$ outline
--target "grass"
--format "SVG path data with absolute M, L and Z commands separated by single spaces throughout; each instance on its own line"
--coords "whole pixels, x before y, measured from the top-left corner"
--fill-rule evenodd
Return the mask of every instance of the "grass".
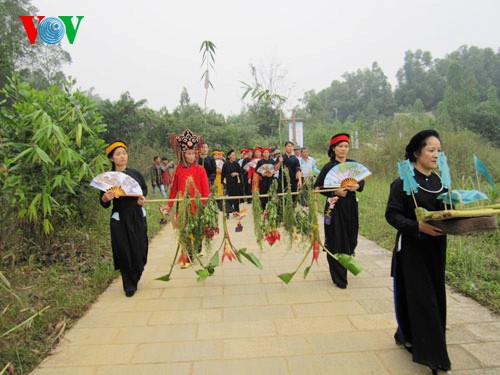
M 500 313 L 500 230 L 486 232 L 465 236 L 448 236 L 447 261 L 446 279 L 448 284 L 452 286 L 462 293 L 471 297 L 496 313 Z M 390 182 L 380 177 L 372 176 L 367 181 L 364 191 L 359 194 L 360 234 L 372 240 L 386 249 L 393 249 L 396 231 L 387 223 L 384 216 L 389 190 Z
M 78 320 L 95 300 L 119 274 L 113 267 L 109 230 L 109 217 L 110 211 L 97 208 L 91 212 L 96 215 L 92 227 L 83 228 L 77 227 L 66 229 L 66 233 L 59 234 L 52 251 L 36 248 L 37 256 L 32 255 L 27 261 L 5 261 L 6 257 L 2 257 L 0 281 L 0 345 L 0 373 L 9 364 L 5 372 L 9 374 L 25 374 L 30 372 L 45 358 L 64 332 Z M 150 238 L 160 230 L 158 204 L 154 203 L 148 207 L 148 230 Z M 6 253 L 17 253 L 13 248 Z M 53 257 L 47 256 L 51 253 L 56 253 Z

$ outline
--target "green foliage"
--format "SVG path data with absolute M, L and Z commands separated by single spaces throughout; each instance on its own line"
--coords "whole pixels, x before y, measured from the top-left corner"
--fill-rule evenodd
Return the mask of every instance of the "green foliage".
M 216 45 L 212 42 L 208 40 L 204 40 L 201 44 L 199 52 L 202 52 L 202 65 L 205 69 L 204 70 L 201 78 L 204 82 L 205 93 L 204 106 L 204 112 L 206 116 L 207 110 L 207 103 L 208 91 L 210 87 L 214 89 L 213 85 L 210 79 L 210 69 L 214 69 L 215 59 L 215 53 Z M 205 116 L 205 122 L 206 118 Z
M 27 84 L 20 82 L 15 76 L 2 91 L 8 102 L 13 104 L 2 106 L 0 114 L 2 123 L 0 137 L 3 141 L 0 150 L 0 164 L 6 169 L 0 176 L 0 180 L 6 201 L 17 215 L 20 222 L 32 228 L 35 238 L 43 232 L 46 235 L 52 232 L 56 224 L 73 219 L 81 213 L 81 194 L 90 178 L 103 170 L 107 162 L 102 152 L 104 145 L 98 134 L 105 129 L 93 103 L 79 92 L 71 93 L 69 87 L 63 90 L 53 86 L 46 90 L 36 91 Z

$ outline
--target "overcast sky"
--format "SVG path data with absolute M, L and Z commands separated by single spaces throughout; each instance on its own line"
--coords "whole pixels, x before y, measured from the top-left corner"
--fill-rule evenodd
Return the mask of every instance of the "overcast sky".
M 434 58 L 440 58 L 464 45 L 493 48 L 496 52 L 500 45 L 500 0 L 421 0 L 417 1 L 393 0 L 308 0 L 253 0 L 249 1 L 227 0 L 31 0 L 43 16 L 84 15 L 73 45 L 69 45 L 65 36 L 62 45 L 72 55 L 73 63 L 63 69 L 67 74 L 76 78 L 78 86 L 85 91 L 91 88 L 103 98 L 118 99 L 121 93 L 128 91 L 135 100 L 146 99 L 149 107 L 156 109 L 165 106 L 170 112 L 178 105 L 182 87 L 186 87 L 192 101 L 203 105 L 205 91 L 200 78 L 202 74 L 200 47 L 203 40 L 210 40 L 216 44 L 215 74 L 210 78 L 216 90 L 208 92 L 208 107 L 226 115 L 239 113 L 243 104 L 241 98 L 243 91 L 240 81 L 250 81 L 249 63 L 267 69 L 273 61 L 287 71 L 286 82 L 294 90 L 289 94 L 288 109 L 297 104 L 304 92 L 313 89 L 318 91 L 329 86 L 333 80 L 340 80 L 343 73 L 371 67 L 372 62 L 377 61 L 394 87 L 396 71 L 403 65 L 405 50 L 429 50 Z

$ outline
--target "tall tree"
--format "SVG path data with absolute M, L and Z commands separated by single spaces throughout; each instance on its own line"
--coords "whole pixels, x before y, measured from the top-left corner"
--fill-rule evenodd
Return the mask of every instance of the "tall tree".
M 412 106 L 418 98 L 421 100 L 426 110 L 433 110 L 442 99 L 446 82 L 446 73 L 441 74 L 434 68 L 437 61 L 433 60 L 431 53 L 427 51 L 418 50 L 414 52 L 410 50 L 405 53 L 404 63 L 403 67 L 398 70 L 397 75 L 398 84 L 394 94 L 397 105 L 404 108 L 408 108 Z
M 65 79 L 62 69 L 63 64 L 70 63 L 71 59 L 69 53 L 63 50 L 60 44 L 50 45 L 46 45 L 38 40 L 34 44 L 30 44 L 22 23 L 18 17 L 20 15 L 34 15 L 38 13 L 37 8 L 33 6 L 29 0 L 2 0 L 0 3 L 0 88 L 3 87 L 9 77 L 16 71 L 21 73 L 21 78 L 31 83 L 35 88 L 42 89 L 46 88 L 50 85 L 57 85 L 60 87 L 64 86 Z
M 463 128 L 468 125 L 473 108 L 476 104 L 477 96 L 477 90 L 475 86 L 475 82 L 473 77 L 466 78 L 462 68 L 459 63 L 454 62 L 449 66 L 447 78 L 447 86 L 445 92 L 444 99 L 445 107 L 451 121 L 455 128 Z

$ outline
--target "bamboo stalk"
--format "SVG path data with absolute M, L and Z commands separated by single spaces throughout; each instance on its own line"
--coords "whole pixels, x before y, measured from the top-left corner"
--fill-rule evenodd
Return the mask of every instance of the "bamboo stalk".
M 445 220 L 449 219 L 464 218 L 478 217 L 500 215 L 500 208 L 478 208 L 474 209 L 454 210 L 430 211 L 418 206 L 415 210 L 416 216 L 418 221 Z M 498 207 L 500 205 L 493 205 Z
M 240 196 L 215 196 L 214 199 L 217 200 L 224 200 L 243 199 L 247 199 L 252 198 L 252 195 L 242 195 Z M 156 199 L 146 200 L 145 204 L 146 203 L 151 203 L 172 202 L 178 202 L 183 200 L 185 198 L 180 198 L 168 199 L 164 199 Z M 341 188 L 332 188 L 330 189 L 322 189 L 316 190 L 314 191 L 320 193 L 327 192 L 333 192 L 338 190 Z M 297 192 L 292 192 L 291 195 L 298 195 L 303 192 L 299 191 Z M 259 194 L 259 197 L 269 197 L 269 194 Z M 282 193 L 278 193 L 277 196 L 284 196 L 288 193 L 286 192 Z M 202 200 L 206 200 L 209 198 L 202 198 Z M 195 200 L 195 197 L 188 199 Z

